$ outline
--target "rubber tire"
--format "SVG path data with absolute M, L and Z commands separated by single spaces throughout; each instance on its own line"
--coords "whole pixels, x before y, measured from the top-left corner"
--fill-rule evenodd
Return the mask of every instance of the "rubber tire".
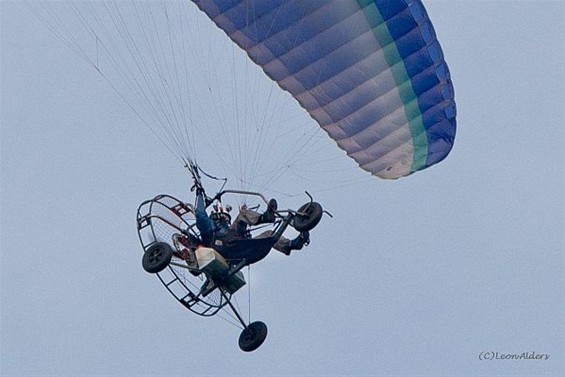
M 170 245 L 166 243 L 162 242 L 158 242 L 147 249 L 143 256 L 142 260 L 142 264 L 143 268 L 146 272 L 154 274 L 163 271 L 169 264 L 171 260 L 173 255 L 173 251 Z
M 293 226 L 297 231 L 301 232 L 308 231 L 312 229 L 317 226 L 321 219 L 323 214 L 323 210 L 321 205 L 316 202 L 313 202 L 302 205 L 297 212 L 306 212 L 308 215 L 297 215 L 294 219 Z
M 247 352 L 251 352 L 255 350 L 260 347 L 263 343 L 267 336 L 268 330 L 266 324 L 260 321 L 256 321 L 248 325 L 247 329 L 244 329 L 240 335 L 239 340 L 239 346 L 242 351 Z

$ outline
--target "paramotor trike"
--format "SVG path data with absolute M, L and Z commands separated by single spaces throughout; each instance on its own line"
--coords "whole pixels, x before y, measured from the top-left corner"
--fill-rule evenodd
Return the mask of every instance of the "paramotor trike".
M 144 250 L 142 261 L 143 268 L 149 273 L 156 274 L 161 282 L 178 301 L 195 314 L 207 317 L 215 315 L 223 309 L 229 308 L 243 327 L 239 340 L 239 347 L 247 353 L 258 348 L 266 338 L 267 328 L 263 322 L 246 322 L 232 301 L 232 295 L 246 284 L 242 269 L 265 258 L 273 246 L 289 226 L 300 232 L 312 230 L 319 222 L 324 212 L 320 204 L 311 199 L 297 210 L 276 210 L 275 215 L 274 229 L 269 237 L 247 239 L 239 241 L 236 257 L 226 258 L 217 250 L 202 245 L 196 225 L 194 206 L 183 202 L 169 195 L 159 195 L 140 204 L 137 215 L 137 225 L 139 237 Z M 221 201 L 224 195 L 231 194 L 253 196 L 268 204 L 267 199 L 260 193 L 236 190 L 222 190 L 214 198 L 210 198 L 205 202 L 208 206 L 217 201 Z

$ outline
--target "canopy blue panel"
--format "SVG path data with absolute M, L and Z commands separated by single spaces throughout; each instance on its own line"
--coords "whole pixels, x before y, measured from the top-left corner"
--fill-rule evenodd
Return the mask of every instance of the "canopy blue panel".
M 454 93 L 449 71 L 432 25 L 420 0 L 191 0 L 203 11 L 273 79 L 299 102 L 338 145 L 364 169 L 381 178 L 395 179 L 425 168 L 443 160 L 452 148 L 456 130 Z

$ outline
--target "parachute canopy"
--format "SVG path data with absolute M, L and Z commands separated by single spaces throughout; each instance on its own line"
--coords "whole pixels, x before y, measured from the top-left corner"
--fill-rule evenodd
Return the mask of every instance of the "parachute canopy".
M 199 8 L 258 64 L 280 87 L 289 92 L 338 145 L 365 170 L 382 178 L 395 179 L 426 168 L 444 159 L 452 148 L 456 130 L 454 93 L 449 71 L 432 25 L 420 0 L 192 0 Z

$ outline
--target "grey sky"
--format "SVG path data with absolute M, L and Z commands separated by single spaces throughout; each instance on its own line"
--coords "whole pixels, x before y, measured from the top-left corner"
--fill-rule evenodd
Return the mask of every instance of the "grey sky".
M 192 315 L 172 299 L 158 281 L 141 270 L 141 251 L 135 228 L 135 210 L 142 201 L 162 192 L 192 200 L 187 174 L 97 73 L 51 34 L 22 1 L 1 1 L 1 272 L 0 372 L 1 376 L 48 375 L 240 375 L 263 376 L 304 375 L 423 376 L 559 376 L 565 373 L 564 321 L 565 100 L 564 85 L 565 3 L 561 1 L 425 1 L 451 70 L 458 109 L 458 132 L 453 150 L 446 160 L 430 169 L 394 182 L 370 179 L 344 157 L 338 158 L 340 182 L 360 182 L 350 186 L 312 190 L 316 197 L 332 214 L 313 232 L 311 246 L 289 258 L 274 253 L 251 270 L 253 319 L 265 321 L 270 328 L 266 343 L 253 354 L 244 354 L 237 348 L 238 329 L 218 318 L 206 319 Z M 478 360 L 482 351 L 509 354 L 531 352 L 550 354 L 549 360 Z M 309 189 L 308 182 L 284 179 L 273 190 L 296 193 Z M 300 206 L 305 196 L 281 198 L 281 206 Z M 288 112 L 299 115 L 297 122 L 311 125 L 308 117 L 289 104 Z M 341 156 L 328 140 L 327 159 Z M 332 187 L 333 174 L 327 173 L 324 180 Z

